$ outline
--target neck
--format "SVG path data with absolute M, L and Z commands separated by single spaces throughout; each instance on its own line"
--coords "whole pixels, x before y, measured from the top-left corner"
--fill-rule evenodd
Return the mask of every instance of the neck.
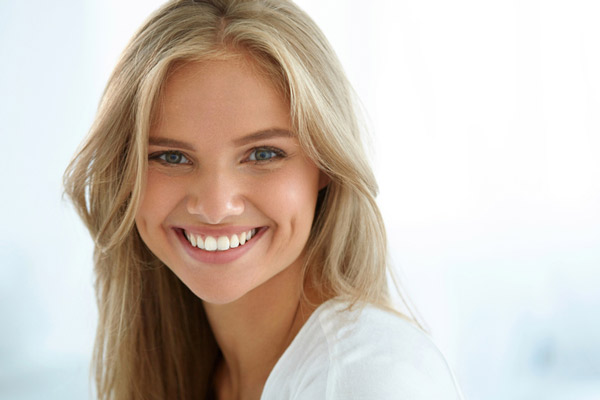
M 314 309 L 301 300 L 301 262 L 297 265 L 292 265 L 260 286 L 234 302 L 222 305 L 204 303 L 208 319 L 223 356 L 222 360 L 216 371 L 215 383 L 219 399 L 258 399 L 270 373 L 276 363 Z

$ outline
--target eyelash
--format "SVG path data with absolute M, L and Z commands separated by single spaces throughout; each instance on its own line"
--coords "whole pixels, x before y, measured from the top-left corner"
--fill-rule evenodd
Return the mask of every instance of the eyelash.
M 254 164 L 262 164 L 266 163 L 271 162 L 277 159 L 282 159 L 288 156 L 283 150 L 278 148 L 267 146 L 259 146 L 261 147 L 256 147 L 251 150 L 247 159 L 250 162 L 254 162 Z M 272 156 L 270 158 L 261 160 L 256 159 L 256 153 L 260 152 L 265 152 L 272 153 Z M 251 155 L 254 154 L 254 160 L 250 159 Z
M 244 161 L 247 162 L 252 162 L 256 165 L 268 163 L 280 159 L 286 158 L 287 154 L 281 149 L 269 146 L 260 146 L 251 149 L 248 155 Z M 188 165 L 192 163 L 185 154 L 179 151 L 161 151 L 149 155 L 149 161 L 157 161 L 166 166 Z M 256 154 L 260 152 L 268 152 L 271 156 L 267 159 L 256 159 Z M 167 157 L 173 155 L 178 157 L 177 162 L 168 162 Z
M 191 163 L 186 155 L 178 151 L 164 151 L 160 152 L 153 153 L 148 156 L 150 161 L 154 160 L 159 162 L 164 165 L 172 166 L 185 164 L 189 164 Z M 178 162 L 171 162 L 167 161 L 166 157 L 170 155 L 174 155 L 179 157 L 179 161 L 184 160 L 186 161 L 184 163 Z

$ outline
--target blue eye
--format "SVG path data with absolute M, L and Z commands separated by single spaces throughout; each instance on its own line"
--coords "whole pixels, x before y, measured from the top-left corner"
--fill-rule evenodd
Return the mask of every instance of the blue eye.
M 259 147 L 252 150 L 248 157 L 248 160 L 260 163 L 261 162 L 265 162 L 270 161 L 277 158 L 286 156 L 281 150 L 267 147 Z
M 190 162 L 185 155 L 180 152 L 176 151 L 167 151 L 163 152 L 153 155 L 151 155 L 150 159 L 156 159 L 166 164 L 176 165 L 181 164 L 189 164 Z

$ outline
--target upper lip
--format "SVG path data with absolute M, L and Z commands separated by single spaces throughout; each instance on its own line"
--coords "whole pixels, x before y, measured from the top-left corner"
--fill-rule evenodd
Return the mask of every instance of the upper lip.
M 218 228 L 201 227 L 193 226 L 182 226 L 176 227 L 183 230 L 188 233 L 204 236 L 212 236 L 216 237 L 221 236 L 230 236 L 234 234 L 239 234 L 243 232 L 246 232 L 252 229 L 259 229 L 261 226 L 251 226 L 249 225 L 245 226 L 239 225 L 241 226 L 230 226 Z

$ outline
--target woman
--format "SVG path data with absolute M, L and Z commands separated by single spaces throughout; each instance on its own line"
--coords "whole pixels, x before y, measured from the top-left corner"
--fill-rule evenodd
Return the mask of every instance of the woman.
M 100 399 L 289 399 L 374 399 L 459 398 L 452 375 L 438 351 L 417 327 L 392 310 L 387 288 L 386 233 L 375 202 L 376 184 L 362 148 L 349 86 L 326 39 L 307 15 L 288 0 L 177 0 L 168 2 L 152 16 L 130 42 L 109 81 L 91 132 L 65 174 L 65 187 L 95 240 L 96 287 L 100 316 L 95 349 L 96 385 Z

